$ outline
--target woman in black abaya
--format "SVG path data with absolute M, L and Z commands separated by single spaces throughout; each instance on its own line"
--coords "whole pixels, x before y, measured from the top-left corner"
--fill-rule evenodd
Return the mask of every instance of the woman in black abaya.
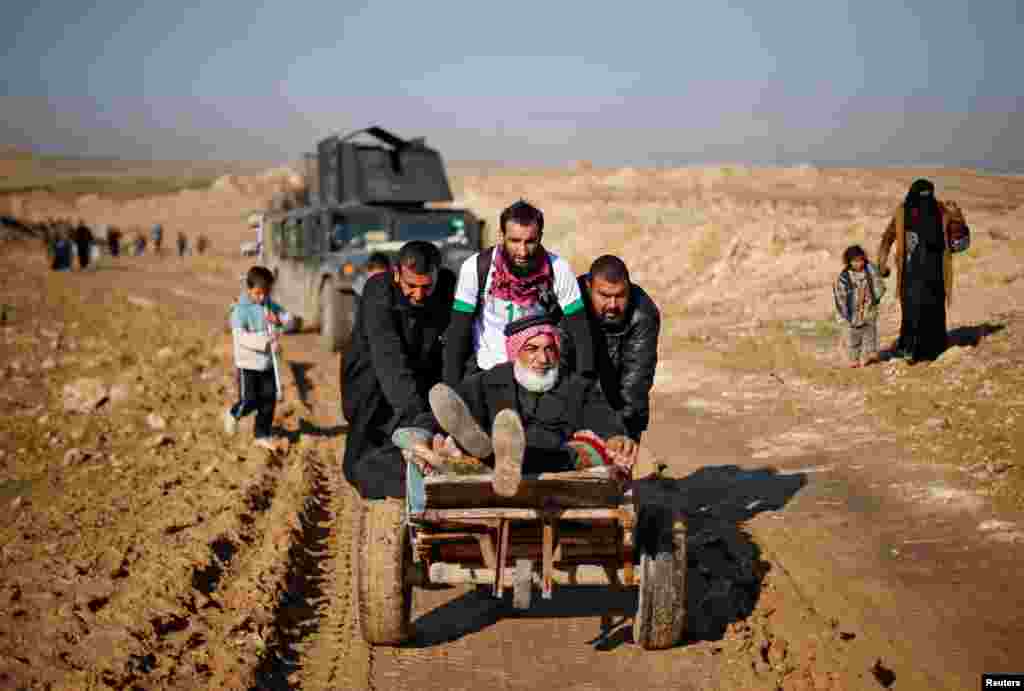
M 917 180 L 912 185 L 904 203 L 905 261 L 903 268 L 901 306 L 902 317 L 898 347 L 911 361 L 935 359 L 947 348 L 946 317 L 946 289 L 944 277 L 944 259 L 946 247 L 942 213 L 934 194 L 934 186 L 928 180 Z

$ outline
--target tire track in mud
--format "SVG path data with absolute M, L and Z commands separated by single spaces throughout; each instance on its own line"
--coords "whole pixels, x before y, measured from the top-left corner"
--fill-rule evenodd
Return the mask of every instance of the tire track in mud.
M 306 527 L 293 552 L 287 601 L 299 603 L 298 609 L 279 607 L 275 622 L 277 634 L 269 652 L 259 670 L 256 689 L 301 688 L 305 691 L 370 688 L 370 650 L 360 635 L 355 615 L 354 568 L 352 546 L 359 506 L 359 497 L 337 473 L 336 463 L 325 463 L 318 459 L 310 468 L 313 479 L 309 513 L 304 517 Z

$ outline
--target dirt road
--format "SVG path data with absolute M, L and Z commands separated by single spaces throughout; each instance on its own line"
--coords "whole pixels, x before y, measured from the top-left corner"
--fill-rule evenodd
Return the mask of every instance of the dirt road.
M 685 646 L 647 654 L 630 640 L 636 593 L 564 587 L 523 614 L 468 587 L 415 591 L 415 638 L 403 648 L 370 650 L 362 641 L 353 617 L 351 542 L 356 496 L 337 476 L 345 428 L 338 424 L 338 357 L 321 352 L 313 333 L 286 338 L 286 401 L 277 417 L 290 448 L 274 456 L 223 435 L 218 416 L 233 394 L 224 322 L 243 265 L 225 262 L 219 271 L 186 262 L 127 258 L 94 272 L 53 275 L 27 255 L 3 255 L 3 295 L 17 308 L 0 345 L 8 386 L 1 405 L 8 420 L 0 449 L 0 515 L 4 516 L 0 576 L 0 682 L 13 688 L 592 689 L 898 689 L 975 688 L 982 671 L 1019 671 L 1019 641 L 1024 639 L 1024 597 L 1013 586 L 1024 552 L 1010 527 L 1020 518 L 999 513 L 932 466 L 922 465 L 874 428 L 869 412 L 842 392 L 812 391 L 774 375 L 735 377 L 672 354 L 665 358 L 649 443 L 670 467 L 672 500 L 688 511 L 690 634 Z M 68 392 L 86 376 L 102 380 L 107 394 L 84 413 L 67 409 Z

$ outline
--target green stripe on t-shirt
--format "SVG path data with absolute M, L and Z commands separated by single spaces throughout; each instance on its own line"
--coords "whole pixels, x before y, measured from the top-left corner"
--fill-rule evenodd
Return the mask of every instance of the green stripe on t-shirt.
M 475 312 L 475 306 L 457 299 L 454 301 L 453 310 L 456 311 L 466 313 L 471 313 Z
M 581 298 L 579 298 L 562 309 L 565 316 L 569 316 L 578 312 L 582 310 L 584 306 Z

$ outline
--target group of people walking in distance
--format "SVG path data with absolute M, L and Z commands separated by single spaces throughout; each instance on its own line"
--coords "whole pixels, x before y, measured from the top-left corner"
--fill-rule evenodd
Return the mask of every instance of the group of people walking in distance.
M 30 232 L 40 237 L 45 246 L 50 267 L 54 271 L 71 271 L 76 258 L 80 269 L 87 269 L 103 255 L 114 257 L 122 256 L 122 249 L 135 256 L 143 256 L 150 246 L 157 256 L 163 256 L 163 227 L 159 223 L 154 225 L 148 235 L 140 230 L 134 231 L 125 245 L 125 231 L 114 225 L 100 225 L 94 228 L 89 226 L 81 218 L 76 222 L 66 219 L 49 219 L 45 221 L 19 224 Z M 177 255 L 182 258 L 193 252 L 187 235 L 179 230 L 176 240 Z M 204 254 L 209 248 L 209 239 L 201 232 L 196 238 L 194 248 L 196 254 Z

